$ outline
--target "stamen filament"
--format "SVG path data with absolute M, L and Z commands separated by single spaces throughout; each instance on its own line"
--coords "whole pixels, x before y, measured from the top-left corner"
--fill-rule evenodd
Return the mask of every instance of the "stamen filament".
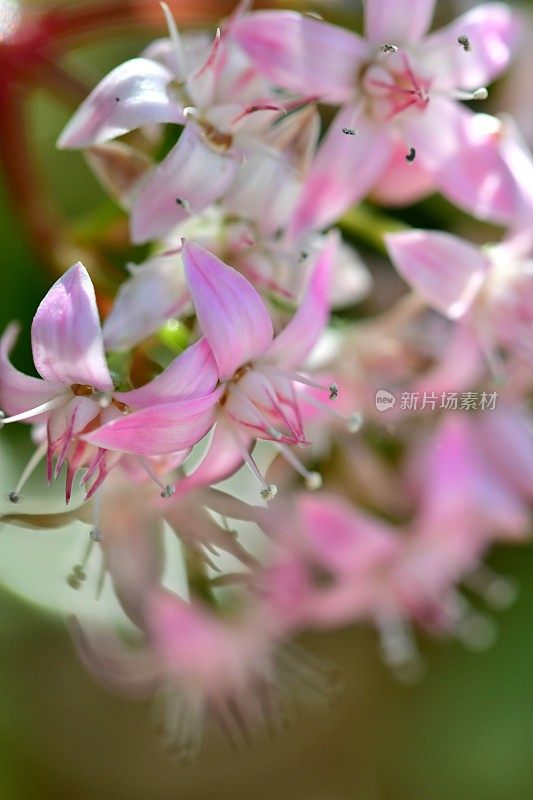
M 309 471 L 288 446 L 284 444 L 278 444 L 279 451 L 289 464 L 304 478 L 308 489 L 314 491 L 320 489 L 322 485 L 322 476 L 317 471 Z
M 26 420 L 54 409 L 65 403 L 67 397 L 66 393 L 61 395 L 30 410 L 14 415 L 10 417 L 6 417 L 3 412 L 0 412 L 0 428 L 6 424 Z
M 29 459 L 22 472 L 13 490 L 10 492 L 9 497 L 10 502 L 17 503 L 21 500 L 20 493 L 29 478 L 45 455 L 47 450 L 47 442 L 45 441 L 38 446 Z
M 161 489 L 161 498 L 170 498 L 176 491 L 174 486 L 170 484 L 163 484 L 154 471 L 146 458 L 142 456 L 139 456 L 139 460 L 144 469 L 153 482 Z

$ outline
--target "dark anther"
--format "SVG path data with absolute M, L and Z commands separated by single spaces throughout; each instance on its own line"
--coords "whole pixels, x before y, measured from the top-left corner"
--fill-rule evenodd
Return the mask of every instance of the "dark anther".
M 341 130 L 344 134 L 353 136 L 356 135 L 356 130 L 352 128 L 345 127 Z
M 414 161 L 416 157 L 416 152 L 415 148 L 411 147 L 409 150 L 408 154 L 406 156 L 406 161 L 410 163 L 414 162 Z
M 391 53 L 395 53 L 398 51 L 398 47 L 395 45 L 389 43 L 385 43 L 380 47 L 381 51 L 388 54 Z
M 463 48 L 466 52 L 470 51 L 471 49 L 470 41 L 466 35 L 460 35 L 457 40 L 458 42 Z

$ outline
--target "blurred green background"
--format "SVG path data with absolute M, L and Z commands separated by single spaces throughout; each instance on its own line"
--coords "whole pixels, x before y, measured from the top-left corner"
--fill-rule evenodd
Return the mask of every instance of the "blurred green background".
M 113 697 L 89 679 L 74 655 L 62 618 L 30 604 L 12 590 L 0 589 L 0 800 L 92 800 L 97 797 L 106 800 L 234 800 L 242 798 L 277 800 L 532 800 L 533 784 L 533 548 L 499 548 L 490 559 L 494 570 L 517 577 L 521 588 L 516 604 L 498 616 L 498 639 L 486 653 L 468 653 L 460 644 L 420 641 L 428 666 L 427 677 L 416 686 L 400 685 L 380 662 L 374 633 L 359 629 L 305 638 L 305 645 L 339 664 L 345 680 L 345 692 L 336 708 L 304 710 L 288 731 L 272 740 L 261 735 L 253 748 L 234 754 L 216 731 L 210 732 L 200 762 L 185 770 L 162 753 L 150 727 L 150 706 Z M 29 328 L 34 310 L 52 280 L 26 239 L 23 227 L 0 176 L 1 330 L 12 319 L 20 320 L 24 328 L 15 358 L 18 367 L 30 369 Z M 74 219 L 90 211 L 103 195 L 78 153 L 58 153 L 53 145 L 70 112 L 43 90 L 30 97 L 28 109 L 33 146 L 52 193 L 66 214 Z M 136 33 L 101 44 L 85 44 L 69 57 L 70 64 L 90 85 L 117 62 L 138 51 L 146 39 Z M 51 579 L 31 533 L 17 547 L 17 570 L 27 560 L 29 573 L 45 594 Z M 498 88 L 499 107 L 524 114 L 524 101 L 531 115 L 531 97 L 519 97 L 520 63 L 510 81 Z M 426 220 L 442 225 L 442 207 L 431 203 L 419 210 Z M 9 573 L 10 546 L 0 546 L 2 575 Z M 25 441 L 2 432 L 0 459 L 8 459 L 7 442 Z M 43 533 L 38 535 L 52 542 L 55 533 Z M 0 527 L 0 537 L 10 537 L 8 529 Z M 531 58 L 525 46 L 523 59 Z

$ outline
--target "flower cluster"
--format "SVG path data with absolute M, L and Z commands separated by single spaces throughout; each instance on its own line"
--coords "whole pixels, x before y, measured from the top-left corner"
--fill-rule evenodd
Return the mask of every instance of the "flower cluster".
M 526 538 L 533 483 L 532 425 L 526 409 L 533 358 L 533 161 L 513 122 L 478 113 L 462 102 L 485 100 L 488 84 L 506 70 L 518 38 L 519 20 L 505 3 L 487 3 L 429 34 L 436 0 L 365 0 L 364 36 L 294 11 L 251 11 L 244 1 L 215 34 L 180 32 L 164 3 L 168 35 L 110 72 L 84 100 L 59 138 L 59 148 L 82 149 L 100 182 L 127 214 L 131 244 L 145 245 L 146 261 L 132 265 L 102 323 L 90 272 L 78 261 L 56 281 L 35 312 L 31 339 L 37 378 L 20 373 L 9 360 L 18 326 L 9 326 L 0 340 L 0 423 L 30 423 L 37 449 L 8 497 L 13 507 L 3 521 L 39 529 L 85 521 L 125 616 L 137 634 L 129 648 L 113 631 L 72 624 L 80 656 L 104 683 L 130 693 L 157 693 L 168 700 L 161 735 L 186 761 L 198 752 L 203 721 L 209 713 L 231 738 L 246 736 L 257 719 L 276 725 L 303 684 L 326 697 L 336 690 L 332 674 L 291 640 L 302 630 L 366 621 L 376 626 L 386 661 L 406 677 L 419 670 L 414 627 L 454 636 L 477 648 L 491 640 L 492 623 L 458 589 L 464 582 L 497 608 L 512 599 L 513 586 L 481 564 L 492 543 Z M 448 232 L 391 228 L 382 241 L 408 292 L 373 314 L 352 311 L 372 290 L 372 275 L 341 235 L 343 215 L 365 197 L 384 206 L 404 206 L 437 191 L 473 217 L 502 227 L 501 243 L 478 246 Z M 55 515 L 24 513 L 24 486 L 42 459 L 49 483 L 65 475 L 65 511 Z M 179 594 L 168 586 L 162 542 L 169 529 L 178 537 L 186 586 Z M 440 403 L 441 396 L 497 397 L 485 407 Z M 239 496 L 248 469 L 258 486 L 251 503 Z M 84 564 L 76 566 L 68 582 L 79 590 L 85 578 Z M 393 398 L 415 396 L 436 399 L 419 407 Z M 340 106 L 333 116 L 323 132 L 320 109 Z

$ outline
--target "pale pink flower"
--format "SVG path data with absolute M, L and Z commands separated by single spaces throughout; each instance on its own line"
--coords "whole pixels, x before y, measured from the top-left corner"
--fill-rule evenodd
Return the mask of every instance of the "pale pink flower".
M 283 110 L 278 99 L 268 95 L 268 87 L 257 75 L 246 58 L 217 33 L 213 45 L 209 47 L 204 36 L 181 37 L 167 7 L 163 4 L 169 26 L 169 39 L 154 42 L 140 58 L 130 60 L 114 69 L 88 96 L 60 136 L 58 146 L 65 148 L 83 148 L 104 143 L 137 128 L 156 123 L 171 123 L 185 126 L 178 141 L 162 162 L 143 174 L 134 189 L 130 187 L 128 203 L 131 207 L 131 234 L 134 242 L 143 242 L 163 236 L 192 213 L 198 213 L 225 194 L 235 179 L 243 162 L 249 158 L 257 158 L 259 153 L 254 135 Z
M 58 476 L 64 463 L 68 464 L 66 487 L 67 502 L 70 497 L 74 475 L 79 468 L 86 467 L 83 483 L 93 480 L 88 496 L 95 492 L 120 454 L 90 447 L 81 437 L 89 431 L 112 420 L 121 419 L 133 409 L 148 409 L 155 404 L 175 399 L 177 417 L 182 419 L 183 442 L 175 451 L 189 448 L 203 436 L 211 424 L 205 419 L 212 400 L 205 400 L 219 379 L 211 351 L 204 338 L 180 355 L 159 377 L 143 387 L 126 392 L 116 392 L 106 361 L 93 285 L 87 272 L 80 262 L 70 268 L 51 288 L 37 309 L 32 326 L 32 347 L 35 366 L 41 377 L 37 378 L 24 375 L 11 366 L 8 356 L 16 338 L 17 326 L 11 325 L 0 340 L 0 406 L 10 417 L 2 417 L 2 425 L 13 422 L 46 423 L 46 438 L 37 451 L 40 457 L 47 455 L 47 475 L 49 481 Z M 12 495 L 13 502 L 18 502 L 20 489 L 29 475 L 26 469 Z M 139 452 L 151 457 L 149 442 L 145 439 L 144 445 L 139 441 Z M 27 466 L 33 468 L 38 462 L 37 454 Z
M 531 255 L 531 238 L 528 233 L 509 238 L 499 244 L 480 248 L 454 235 L 441 232 L 416 230 L 403 233 L 386 235 L 385 240 L 394 264 L 404 279 L 423 296 L 429 305 L 452 320 L 462 320 L 462 324 L 471 328 L 494 371 L 501 372 L 497 348 L 502 347 L 530 363 L 533 359 L 531 330 L 533 325 L 533 261 Z
M 514 178 L 490 133 L 481 131 L 473 114 L 455 101 L 486 97 L 484 86 L 507 67 L 519 24 L 506 4 L 491 3 L 477 7 L 438 32 L 427 34 L 436 0 L 367 0 L 365 7 L 366 38 L 295 12 L 260 11 L 241 18 L 232 28 L 232 34 L 259 70 L 274 83 L 300 95 L 316 94 L 323 102 L 344 106 L 331 125 L 307 179 L 293 224 L 293 234 L 298 235 L 312 227 L 329 224 L 376 185 L 380 197 L 386 198 L 388 169 L 394 167 L 392 201 L 410 200 L 434 185 L 470 210 L 499 221 L 511 221 L 516 211 Z M 472 187 L 472 174 L 485 175 L 490 170 L 491 180 Z M 416 162 L 415 177 L 418 189 L 414 192 L 407 155 Z M 399 165 L 399 145 L 403 147 L 403 170 Z M 464 180 L 462 170 L 468 168 Z

